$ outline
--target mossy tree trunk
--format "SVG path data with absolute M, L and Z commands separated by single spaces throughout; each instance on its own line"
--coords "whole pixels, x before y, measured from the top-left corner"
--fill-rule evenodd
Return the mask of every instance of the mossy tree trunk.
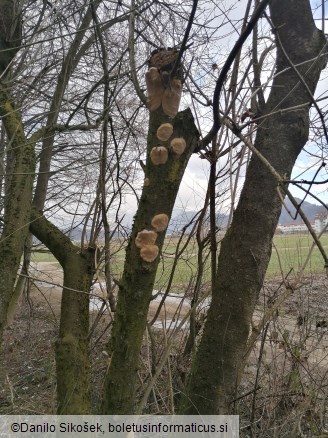
M 281 201 L 278 195 L 277 182 L 262 162 L 253 154 L 248 170 L 238 206 L 234 214 L 232 224 L 222 242 L 218 262 L 217 283 L 207 318 L 202 339 L 194 361 L 186 392 L 181 401 L 180 414 L 221 414 L 229 412 L 237 383 L 238 370 L 242 362 L 245 345 L 249 334 L 252 316 L 270 259 L 273 235 L 281 212 Z M 285 49 L 293 64 L 307 63 L 297 68 L 312 94 L 314 92 L 326 59 L 318 57 L 324 47 L 325 39 L 323 35 L 314 25 L 309 0 L 287 1 L 272 0 L 270 9 L 272 19 L 277 35 L 277 72 L 285 71 L 275 78 L 264 111 L 267 116 L 259 125 L 255 145 L 281 176 L 289 179 L 295 160 L 308 139 L 309 129 L 309 111 L 311 100 L 306 89 L 293 69 L 284 53 Z M 270 114 L 278 109 L 293 107 L 304 104 L 300 109 L 282 113 Z
M 13 160 L 7 167 L 12 171 L 6 177 L 5 197 L 3 223 L 3 231 L 0 242 L 0 341 L 7 321 L 7 313 L 9 304 L 13 290 L 20 261 L 23 252 L 25 239 L 28 233 L 28 227 L 30 219 L 30 215 L 35 164 L 34 144 L 26 138 L 20 114 L 15 108 L 14 104 L 5 83 L 0 83 L 0 114 L 7 134 L 8 148 L 7 159 Z
M 123 276 L 120 282 L 117 309 L 114 322 L 110 347 L 111 363 L 106 377 L 103 407 L 103 414 L 131 414 L 134 410 L 138 367 L 140 350 L 147 319 L 147 313 L 152 294 L 155 278 L 160 256 L 152 262 L 144 261 L 140 255 L 140 250 L 135 243 L 135 239 L 140 231 L 154 229 L 151 223 L 154 216 L 160 214 L 165 214 L 170 218 L 183 174 L 190 157 L 197 143 L 198 133 L 190 110 L 186 110 L 177 114 L 172 120 L 160 109 L 150 112 L 149 128 L 147 145 L 148 149 L 145 171 L 145 182 L 127 249 Z M 160 141 L 157 136 L 157 130 L 159 126 L 169 122 L 173 127 L 173 133 L 171 138 L 183 138 L 186 142 L 185 152 L 181 155 L 175 154 L 170 148 L 170 141 Z M 150 158 L 150 153 L 154 147 L 160 144 L 168 149 L 168 158 L 165 164 L 155 165 Z M 156 245 L 161 253 L 165 235 L 165 230 L 158 233 Z
M 0 194 L 5 194 L 1 210 L 3 226 L 0 241 L 0 350 L 4 330 L 8 321 L 8 310 L 13 292 L 20 261 L 23 251 L 25 238 L 28 234 L 28 227 L 30 215 L 35 163 L 34 142 L 26 138 L 20 112 L 16 108 L 10 91 L 11 81 L 6 82 L 10 68 L 10 64 L 21 45 L 21 6 L 16 0 L 11 2 L 0 0 L 0 14 L 1 18 L 0 29 L 0 106 L 1 128 L 1 145 L 0 150 L 1 160 Z M 1 365 L 0 370 L 0 384 L 1 386 L 6 373 Z
M 44 244 L 45 244 L 60 263 L 64 272 L 64 279 L 61 306 L 60 330 L 56 348 L 57 398 L 58 405 L 57 412 L 63 415 L 74 414 L 79 415 L 91 413 L 89 344 L 88 340 L 89 330 L 89 294 L 94 271 L 94 248 L 82 249 L 73 244 L 60 230 L 34 209 L 30 229 L 33 234 Z

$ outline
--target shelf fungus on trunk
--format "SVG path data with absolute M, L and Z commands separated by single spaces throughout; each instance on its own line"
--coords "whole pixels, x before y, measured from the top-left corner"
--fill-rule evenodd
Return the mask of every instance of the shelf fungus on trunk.
M 141 230 L 137 235 L 135 240 L 135 244 L 140 250 L 140 257 L 145 261 L 150 263 L 154 261 L 157 257 L 159 252 L 159 248 L 155 244 L 157 237 L 157 232 L 150 230 Z
M 140 251 L 140 255 L 142 259 L 146 262 L 150 263 L 154 261 L 157 257 L 159 253 L 159 249 L 157 245 L 147 245 L 143 247 L 142 247 Z
M 169 218 L 166 214 L 162 213 L 161 214 L 155 215 L 152 219 L 151 224 L 155 231 L 159 232 L 163 231 L 167 228 L 169 220 Z
M 155 111 L 160 107 L 162 100 L 164 92 L 164 85 L 160 74 L 157 68 L 151 67 L 146 74 L 146 83 L 148 95 L 147 100 L 147 106 L 150 111 Z
M 160 49 L 153 52 L 149 61 L 149 70 L 146 74 L 146 81 L 148 97 L 147 100 L 147 105 L 150 111 L 155 111 L 162 105 L 163 112 L 168 116 L 172 118 L 175 117 L 178 111 L 181 99 L 183 76 L 181 64 L 174 71 L 174 77 L 172 77 L 172 72 L 179 52 L 175 49 L 169 48 L 167 49 Z
M 170 138 L 173 133 L 173 126 L 169 123 L 162 123 L 157 130 L 157 138 L 162 141 L 166 141 Z
M 175 154 L 180 155 L 182 155 L 186 148 L 186 143 L 185 139 L 181 137 L 182 138 L 176 138 L 172 139 L 171 144 L 170 142 L 171 148 Z
M 139 248 L 141 248 L 148 245 L 154 245 L 156 241 L 157 237 L 157 233 L 155 231 L 143 229 L 145 230 L 139 231 L 135 240 L 135 245 Z
M 172 79 L 167 87 L 164 92 L 162 100 L 162 107 L 165 114 L 172 118 L 175 117 L 179 109 L 182 91 L 182 82 L 178 79 Z
M 168 151 L 166 147 L 162 146 L 156 146 L 158 147 L 153 147 L 150 153 L 150 157 L 153 164 L 156 165 L 164 164 L 167 162 L 168 156 Z

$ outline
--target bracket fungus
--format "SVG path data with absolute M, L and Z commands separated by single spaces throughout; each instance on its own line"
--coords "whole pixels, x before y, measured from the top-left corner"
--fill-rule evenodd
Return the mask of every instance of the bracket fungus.
M 164 87 L 161 76 L 157 68 L 151 67 L 145 76 L 148 96 L 147 99 L 147 104 L 149 111 L 153 111 L 157 110 L 160 106 L 162 101 L 164 91 Z
M 151 224 L 155 231 L 159 232 L 163 231 L 167 228 L 169 220 L 168 216 L 166 214 L 162 213 L 162 214 L 155 215 L 152 219 Z
M 153 147 L 150 153 L 150 157 L 153 164 L 156 165 L 165 164 L 168 158 L 168 149 L 163 146 L 156 146 L 158 147 Z
M 181 63 L 179 62 L 177 67 L 173 73 L 173 70 L 178 59 L 179 51 L 176 49 L 169 48 L 167 49 L 161 48 L 152 52 L 149 61 L 149 70 L 146 74 L 146 81 L 148 96 L 147 101 L 147 105 L 150 111 L 155 111 L 162 105 L 163 112 L 168 116 L 172 118 L 175 117 L 178 111 L 180 102 L 182 89 L 183 71 Z M 174 76 L 172 78 L 172 72 Z
M 186 147 L 186 141 L 182 137 L 180 138 L 176 138 L 172 139 L 171 144 L 170 144 L 172 149 L 175 154 L 180 155 L 185 151 Z
M 182 90 L 182 82 L 178 79 L 173 79 L 170 85 L 165 89 L 162 100 L 162 107 L 165 114 L 172 118 L 175 117 L 179 109 L 180 102 Z
M 154 261 L 157 257 L 159 253 L 159 249 L 157 245 L 147 245 L 143 247 L 142 247 L 140 251 L 140 255 L 143 260 L 150 263 Z
M 135 240 L 135 244 L 138 248 L 142 248 L 149 245 L 154 245 L 157 238 L 157 233 L 154 231 L 143 229 L 145 230 L 139 231 Z
M 162 141 L 167 141 L 171 136 L 173 132 L 173 126 L 169 123 L 163 123 L 165 124 L 161 124 L 157 130 L 157 138 Z

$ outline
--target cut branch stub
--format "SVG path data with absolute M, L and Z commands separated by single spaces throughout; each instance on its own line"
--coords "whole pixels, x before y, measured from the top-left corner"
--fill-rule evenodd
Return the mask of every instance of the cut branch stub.
M 150 68 L 155 67 L 161 71 L 171 72 L 178 55 L 178 53 L 177 49 L 168 48 L 168 49 L 161 48 L 152 52 L 151 56 L 149 60 L 149 64 Z
M 162 141 L 166 141 L 170 138 L 173 133 L 173 126 L 169 123 L 163 123 L 165 124 L 161 124 L 157 130 L 157 138 Z
M 164 164 L 167 162 L 168 156 L 168 149 L 163 146 L 159 146 L 152 148 L 152 149 L 150 153 L 150 157 L 153 164 L 156 165 Z
M 141 248 L 150 245 L 154 245 L 156 241 L 157 237 L 157 233 L 154 231 L 144 229 L 146 230 L 139 231 L 135 240 L 135 245 L 139 248 Z
M 169 218 L 166 214 L 162 213 L 154 216 L 151 222 L 151 224 L 155 230 L 155 231 L 159 232 L 163 231 L 167 228 L 169 220 Z
M 185 151 L 186 147 L 186 141 L 182 137 L 180 138 L 176 138 L 172 139 L 171 143 L 171 147 L 174 153 L 178 155 L 180 155 Z

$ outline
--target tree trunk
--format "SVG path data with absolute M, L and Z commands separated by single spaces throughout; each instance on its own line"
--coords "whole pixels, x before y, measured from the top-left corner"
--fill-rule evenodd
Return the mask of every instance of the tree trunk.
M 90 414 L 91 410 L 90 383 L 90 365 L 88 336 L 89 332 L 89 293 L 94 272 L 94 250 L 89 248 L 84 250 L 71 243 L 70 239 L 34 209 L 30 227 L 31 231 L 41 242 L 47 246 L 63 267 L 64 273 L 64 281 L 61 308 L 60 330 L 56 348 L 57 396 L 58 407 L 57 412 L 62 415 L 74 415 Z
M 89 345 L 88 337 L 89 333 L 89 293 L 93 276 L 92 263 L 93 265 L 93 253 L 84 254 L 73 252 L 68 258 L 64 267 L 64 284 L 61 305 L 61 314 L 59 338 L 56 347 L 57 396 L 58 407 L 56 412 L 61 415 L 75 414 L 76 415 L 89 414 L 92 412 L 91 407 L 91 393 Z
M 187 145 L 186 151 L 180 156 L 170 152 L 167 162 L 163 165 L 154 166 L 148 156 L 145 172 L 146 180 L 149 180 L 149 185 L 144 186 L 132 232 L 127 249 L 126 258 L 123 276 L 120 283 L 119 294 L 113 329 L 110 349 L 112 354 L 110 368 L 106 378 L 103 413 L 110 414 L 132 414 L 134 408 L 139 357 L 143 334 L 146 326 L 148 308 L 152 293 L 159 260 L 158 255 L 153 262 L 144 261 L 140 255 L 140 249 L 135 245 L 135 240 L 139 231 L 155 229 L 151 224 L 153 217 L 159 214 L 164 214 L 170 218 L 174 204 L 185 168 L 197 142 L 197 133 L 190 110 L 187 110 L 178 114 L 173 121 L 173 137 L 184 137 Z M 159 110 L 150 115 L 148 143 L 148 151 L 159 142 L 156 136 L 157 129 L 161 124 L 171 121 Z M 165 236 L 165 230 L 157 233 L 156 245 L 160 252 L 162 248 Z
M 145 183 L 127 249 L 124 271 L 120 284 L 117 310 L 115 317 L 110 347 L 111 361 L 105 384 L 105 391 L 103 405 L 103 414 L 132 414 L 134 409 L 140 348 L 146 324 L 148 309 L 152 294 L 156 273 L 159 261 L 159 255 L 150 263 L 141 258 L 141 249 L 137 247 L 135 241 L 139 232 L 143 230 L 156 230 L 152 224 L 152 219 L 157 215 L 162 214 L 170 218 L 183 174 L 186 166 L 198 140 L 198 133 L 190 110 L 181 111 L 172 121 L 160 108 L 150 113 L 147 162 L 145 168 Z M 173 134 L 171 138 L 183 138 L 186 143 L 186 150 L 179 156 L 169 148 L 167 163 L 155 165 L 150 158 L 150 153 L 154 146 L 161 144 L 169 147 L 170 141 L 160 141 L 156 134 L 159 126 L 166 123 L 173 124 Z M 157 231 L 156 245 L 160 254 L 165 236 L 165 230 Z
M 238 206 L 234 214 L 232 224 L 222 242 L 218 260 L 217 283 L 208 314 L 203 336 L 193 364 L 186 392 L 180 406 L 180 412 L 186 414 L 219 414 L 228 413 L 231 400 L 234 396 L 237 383 L 238 369 L 242 361 L 244 349 L 249 333 L 252 316 L 270 259 L 273 235 L 281 212 L 281 203 L 277 190 L 277 182 L 258 158 L 253 154 L 248 170 Z M 264 114 L 268 116 L 259 124 L 255 146 L 281 175 L 288 179 L 298 155 L 308 139 L 310 98 L 308 93 L 284 54 L 282 47 L 286 50 L 289 58 L 295 65 L 315 58 L 320 54 L 325 42 L 324 36 L 315 26 L 308 0 L 273 0 L 270 7 L 272 20 L 277 34 L 277 72 L 290 68 L 275 78 L 270 95 L 264 109 Z M 325 59 L 321 57 L 298 68 L 311 92 L 315 90 Z M 276 110 L 304 104 L 308 103 L 304 108 L 283 113 L 269 114 Z
M 33 241 L 33 235 L 29 232 L 24 243 L 23 259 L 22 264 L 20 271 L 17 275 L 15 286 L 11 295 L 10 301 L 8 306 L 7 317 L 7 322 L 9 326 L 13 321 L 15 316 L 15 312 L 20 299 L 24 291 L 26 292 L 30 289 L 29 274 L 29 270 L 31 258 L 31 252 Z
M 91 412 L 90 385 L 90 364 L 88 340 L 89 324 L 89 294 L 94 272 L 94 250 L 85 250 L 77 247 L 55 227 L 42 216 L 42 221 L 44 228 L 42 235 L 38 229 L 41 219 L 31 226 L 32 233 L 47 246 L 61 264 L 64 271 L 64 280 L 61 307 L 60 330 L 56 348 L 57 391 L 58 414 L 87 414 Z M 33 203 L 34 207 L 38 210 L 43 210 L 46 200 L 50 175 L 50 171 L 55 135 L 53 128 L 57 122 L 64 93 L 73 71 L 79 63 L 83 51 L 87 49 L 88 45 L 81 49 L 81 44 L 93 18 L 92 10 L 96 11 L 101 3 L 101 0 L 97 0 L 87 7 L 79 28 L 64 60 L 60 71 L 46 124 L 47 133 L 44 137 L 40 157 L 40 164 Z M 53 233 L 53 238 L 49 240 L 49 233 Z
M 0 83 L 0 112 L 7 135 L 9 145 L 7 154 L 7 158 L 13 161 L 6 167 L 10 168 L 12 174 L 8 176 L 5 191 L 4 216 L 3 220 L 4 224 L 3 231 L 0 242 L 0 343 L 2 338 L 4 328 L 6 324 L 8 307 L 14 287 L 16 276 L 23 251 L 25 239 L 28 234 L 28 226 L 30 219 L 30 215 L 35 164 L 34 144 L 26 139 L 21 118 L 14 106 L 11 98 L 4 83 Z

